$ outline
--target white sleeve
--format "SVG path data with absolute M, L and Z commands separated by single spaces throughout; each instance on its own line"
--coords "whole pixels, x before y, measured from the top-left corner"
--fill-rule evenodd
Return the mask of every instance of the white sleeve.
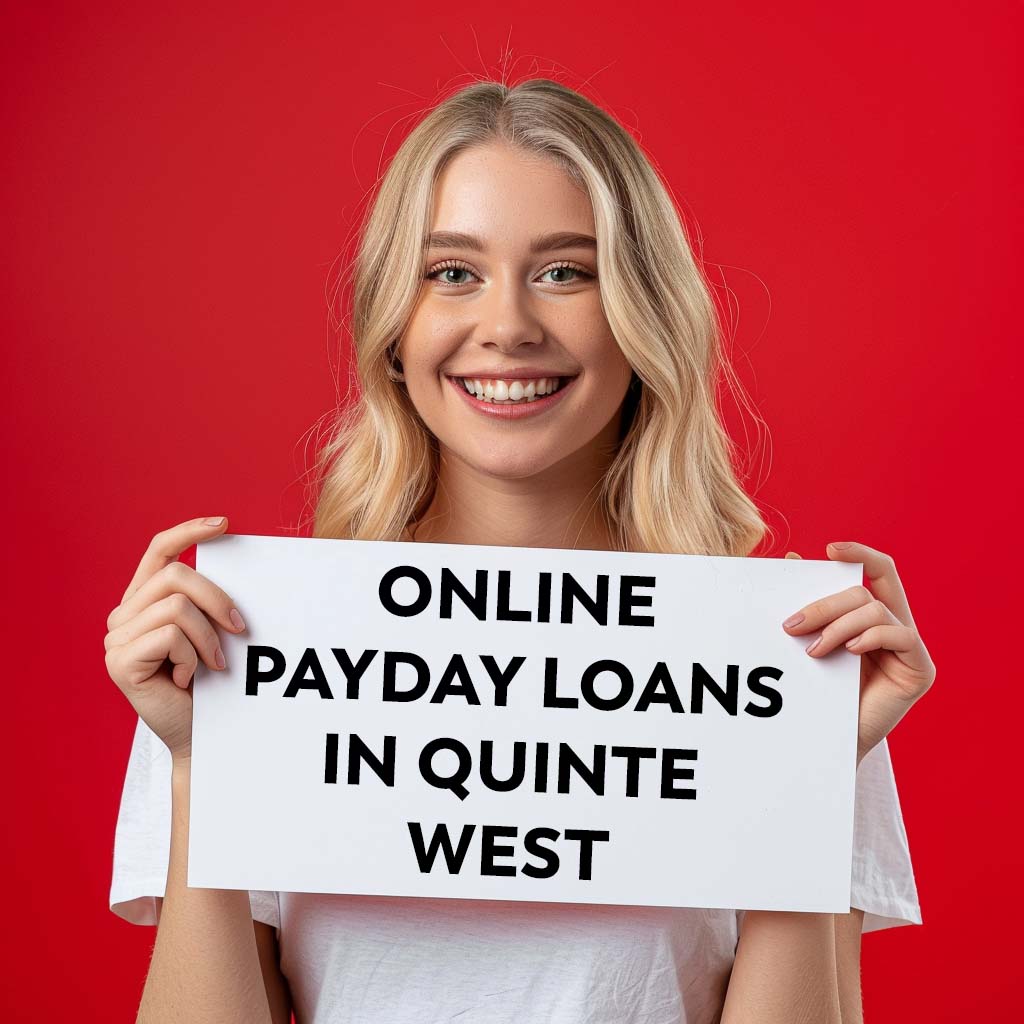
M 883 739 L 863 759 L 857 769 L 851 893 L 851 906 L 865 911 L 863 932 L 908 924 L 921 924 L 922 920 L 912 863 L 887 741 Z
M 167 747 L 142 720 L 138 718 L 126 772 L 114 838 L 112 881 L 109 896 L 109 909 L 130 923 L 148 925 L 157 924 L 157 907 L 165 892 L 170 846 L 171 800 L 171 758 Z M 252 918 L 280 929 L 279 897 L 277 892 L 249 891 Z

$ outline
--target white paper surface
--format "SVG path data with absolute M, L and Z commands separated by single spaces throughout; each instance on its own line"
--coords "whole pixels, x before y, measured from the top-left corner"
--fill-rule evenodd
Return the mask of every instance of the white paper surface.
M 860 658 L 842 649 L 816 660 L 804 652 L 814 635 L 788 637 L 780 623 L 802 605 L 862 582 L 861 563 L 227 535 L 197 546 L 197 569 L 233 597 L 248 626 L 240 636 L 220 630 L 228 670 L 216 673 L 200 665 L 195 682 L 188 884 L 240 889 L 830 912 L 849 910 Z M 422 748 L 439 737 L 458 740 L 472 756 L 466 799 L 427 783 L 419 767 Z M 416 616 L 397 616 L 383 606 L 378 588 L 389 569 L 413 566 L 429 581 L 431 600 Z M 632 697 L 618 710 L 595 708 L 581 695 L 581 677 L 598 661 L 619 662 L 632 679 Z M 413 701 L 383 701 L 385 652 L 418 654 L 430 673 L 425 695 Z M 559 621 L 563 572 L 594 595 L 600 573 L 608 576 L 608 624 L 603 626 L 578 602 L 570 624 Z M 427 846 L 441 823 L 457 849 L 465 824 L 475 826 L 459 871 L 452 871 L 440 850 L 427 871 L 417 858 L 409 823 L 416 822 Z M 472 592 L 478 570 L 487 570 L 487 618 L 480 622 L 456 594 L 449 619 L 439 614 L 442 567 Z M 354 733 L 381 759 L 387 735 L 395 737 L 394 786 L 389 786 L 362 760 L 358 785 L 347 780 L 349 737 Z M 597 795 L 577 773 L 568 772 L 569 793 L 558 793 L 558 755 L 564 743 L 589 767 L 597 744 L 605 748 L 604 794 Z M 480 781 L 481 741 L 492 740 L 495 778 L 512 775 L 514 740 L 526 743 L 525 777 L 517 789 L 497 793 Z M 695 662 L 726 690 L 731 665 L 739 687 L 735 716 L 705 690 L 701 714 L 694 711 L 691 689 Z M 276 648 L 284 660 L 283 674 L 245 690 L 249 647 Z M 694 789 L 694 799 L 661 796 L 664 749 L 697 750 L 697 759 L 673 761 L 694 777 L 669 779 L 669 790 Z M 657 701 L 641 712 L 635 707 L 660 661 L 684 710 Z M 461 655 L 479 705 L 457 691 L 432 702 L 454 655 Z M 284 696 L 306 650 L 311 648 L 332 698 L 325 699 L 312 681 Z M 633 585 L 633 615 L 654 617 L 653 626 L 619 624 L 619 595 L 622 576 L 654 578 Z M 767 667 L 782 677 L 760 676 L 782 699 L 777 714 L 757 718 L 746 706 L 771 707 L 771 698 L 747 687 L 752 670 Z M 354 664 L 366 650 L 376 650 L 352 698 L 333 650 L 344 651 Z M 522 656 L 501 707 L 481 656 L 490 655 L 500 671 Z M 557 697 L 578 699 L 578 708 L 545 707 L 545 659 L 557 659 Z M 612 756 L 611 747 L 654 748 L 656 757 L 637 758 L 636 796 L 627 796 L 627 756 Z M 496 614 L 500 571 L 509 572 L 508 608 L 530 612 L 531 621 L 500 621 Z M 619 674 L 592 674 L 594 702 L 610 701 L 621 689 Z M 551 622 L 537 621 L 540 574 L 551 574 Z M 548 744 L 547 792 L 536 792 L 536 745 Z M 325 782 L 328 733 L 338 736 L 337 782 Z M 405 576 L 390 591 L 395 601 L 408 606 L 421 591 Z M 589 878 L 580 858 L 587 842 L 564 837 L 567 829 L 609 834 L 591 838 Z M 447 749 L 431 761 L 440 776 L 455 772 L 459 758 Z M 408 691 L 417 679 L 412 665 L 397 665 L 395 687 Z M 250 659 L 254 673 L 273 667 L 267 656 Z M 504 832 L 484 834 L 485 825 L 517 829 L 514 839 Z

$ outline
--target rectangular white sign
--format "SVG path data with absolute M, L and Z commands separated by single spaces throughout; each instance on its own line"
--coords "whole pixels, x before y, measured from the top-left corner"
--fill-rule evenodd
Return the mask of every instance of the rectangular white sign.
M 812 637 L 789 637 L 780 622 L 806 603 L 862 582 L 861 563 L 552 549 L 226 535 L 198 546 L 197 569 L 235 599 L 248 627 L 240 636 L 220 631 L 228 668 L 196 673 L 188 882 L 191 886 L 285 891 L 830 912 L 849 911 L 860 658 L 842 649 L 817 660 L 804 653 Z

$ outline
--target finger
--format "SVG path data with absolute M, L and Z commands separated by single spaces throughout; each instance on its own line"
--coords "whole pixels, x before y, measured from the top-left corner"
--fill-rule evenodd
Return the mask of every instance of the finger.
M 873 599 L 834 619 L 824 627 L 820 635 L 806 649 L 808 654 L 814 657 L 822 657 L 874 626 L 885 624 L 900 625 L 893 613 L 879 600 Z M 864 653 L 861 649 L 855 653 Z
M 874 596 L 863 586 L 858 585 L 827 596 L 804 606 L 783 622 L 783 626 L 790 635 L 798 636 L 820 630 L 840 616 L 872 601 Z
M 828 557 L 833 560 L 863 563 L 867 584 L 873 595 L 887 605 L 901 623 L 911 626 L 915 625 L 903 585 L 898 575 L 893 558 L 885 553 L 858 542 L 832 542 L 825 547 Z
M 150 542 L 128 587 L 121 600 L 121 605 L 135 594 L 138 589 L 158 571 L 170 562 L 175 561 L 187 549 L 198 542 L 211 539 L 223 533 L 227 527 L 227 517 L 210 517 L 193 519 L 176 525 L 155 535 Z
M 934 665 L 916 628 L 897 623 L 871 626 L 847 643 L 847 648 L 858 655 L 875 650 L 887 650 L 895 653 L 899 658 L 915 675 L 904 679 L 903 675 L 888 673 L 892 683 L 903 690 L 906 699 L 916 699 L 925 692 L 934 678 Z
M 900 660 L 913 669 L 926 669 L 932 664 L 921 638 L 921 634 L 911 626 L 905 626 L 901 623 L 887 624 L 879 626 L 871 626 L 851 639 L 847 644 L 848 648 L 861 654 L 869 650 L 890 650 L 900 655 Z
M 231 612 L 238 614 L 233 599 L 218 586 L 189 566 L 179 561 L 171 561 L 158 571 L 137 590 L 128 600 L 113 611 L 108 619 L 109 629 L 118 628 L 148 605 L 177 592 L 184 594 L 213 621 L 231 633 L 237 633 L 244 629 L 244 623 L 239 616 L 237 622 L 232 619 Z
M 186 595 L 176 592 L 148 606 L 116 629 L 108 633 L 105 639 L 106 649 L 125 644 L 147 632 L 172 623 L 178 625 L 209 669 L 219 670 L 225 667 L 219 636 L 209 620 Z
M 126 694 L 155 675 L 167 659 L 173 663 L 172 678 L 175 684 L 185 689 L 198 666 L 198 655 L 179 626 L 168 624 L 144 634 L 121 646 L 112 649 L 107 655 L 107 664 L 112 676 Z
M 787 553 L 785 556 L 786 559 L 801 559 L 802 557 L 796 552 L 792 551 Z

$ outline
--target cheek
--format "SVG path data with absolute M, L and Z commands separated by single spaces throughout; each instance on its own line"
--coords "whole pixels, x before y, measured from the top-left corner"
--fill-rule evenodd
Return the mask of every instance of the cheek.
M 422 354 L 437 353 L 456 344 L 464 333 L 466 328 L 464 316 L 455 305 L 437 300 L 435 296 L 427 294 L 421 301 L 406 333 L 410 349 L 416 349 Z
M 595 374 L 610 378 L 625 371 L 628 379 L 631 368 L 614 337 L 612 330 L 605 316 L 599 293 L 595 291 L 584 295 L 586 301 L 571 309 L 567 308 L 556 327 L 556 337 L 565 339 L 566 346 L 581 364 Z
M 596 371 L 605 374 L 613 374 L 628 366 L 628 362 L 615 339 L 610 326 L 602 314 L 588 325 L 586 351 L 582 356 Z
M 425 316 L 420 327 L 408 330 L 398 351 L 405 373 L 408 391 L 415 400 L 430 403 L 440 401 L 448 385 L 441 372 L 441 366 L 450 365 L 459 348 L 461 335 L 450 319 L 439 316 Z
M 620 402 L 632 376 L 632 367 L 615 340 L 607 323 L 602 316 L 600 325 L 596 325 L 585 350 L 579 353 L 580 363 L 585 366 L 595 383 L 600 387 L 601 405 Z

